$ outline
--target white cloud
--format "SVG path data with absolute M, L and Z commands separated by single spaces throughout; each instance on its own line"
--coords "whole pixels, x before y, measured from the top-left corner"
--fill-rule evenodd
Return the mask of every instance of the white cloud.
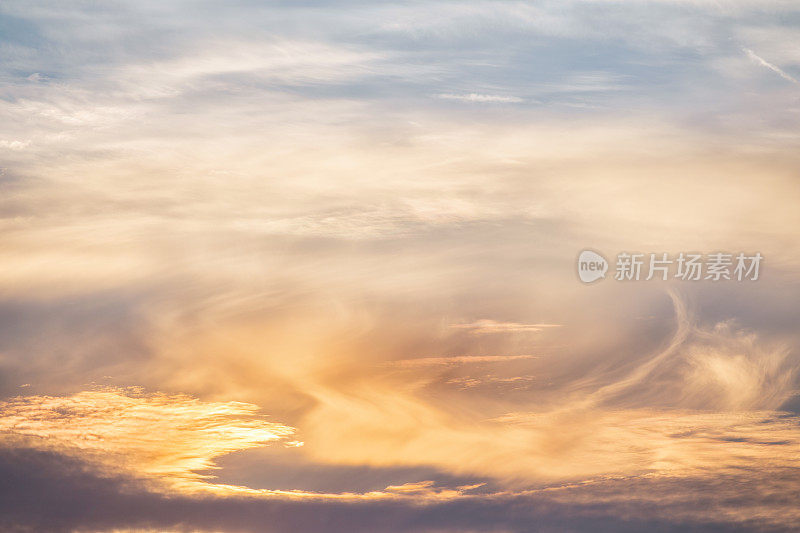
M 436 95 L 438 98 L 463 101 L 468 102 L 491 103 L 518 103 L 523 101 L 523 99 L 518 97 L 512 96 L 491 95 L 474 93 L 466 94 L 454 94 L 445 93 Z
M 26 148 L 30 145 L 30 141 L 18 141 L 16 140 L 12 141 L 4 140 L 0 140 L 0 148 L 3 148 L 11 150 L 16 151 L 22 150 Z
M 750 49 L 744 48 L 743 50 L 748 56 L 750 58 L 755 61 L 759 64 L 771 70 L 786 80 L 796 84 L 800 85 L 800 81 L 790 75 L 777 66 L 767 61 L 756 54 Z

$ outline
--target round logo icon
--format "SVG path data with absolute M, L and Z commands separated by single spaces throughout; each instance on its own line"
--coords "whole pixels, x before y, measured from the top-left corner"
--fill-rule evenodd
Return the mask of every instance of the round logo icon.
M 608 268 L 608 262 L 603 256 L 598 253 L 591 250 L 584 250 L 579 254 L 577 262 L 578 275 L 581 281 L 585 283 L 591 283 L 604 278 Z

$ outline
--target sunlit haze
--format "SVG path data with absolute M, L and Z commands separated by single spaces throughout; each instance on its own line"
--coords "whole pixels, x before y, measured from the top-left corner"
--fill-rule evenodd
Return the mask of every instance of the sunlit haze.
M 0 532 L 303 532 L 366 533 L 796 531 L 800 518 L 800 5 L 792 0 L 340 1 L 3 1 L 0 5 Z

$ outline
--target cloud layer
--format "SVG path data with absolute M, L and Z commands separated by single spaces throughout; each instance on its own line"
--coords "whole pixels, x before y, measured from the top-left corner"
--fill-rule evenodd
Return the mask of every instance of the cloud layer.
M 798 278 L 800 274 L 798 157 L 800 52 L 795 45 L 799 10 L 791 0 L 719 2 L 571 0 L 535 2 L 234 2 L 119 2 L 107 5 L 9 0 L 0 9 L 0 529 L 14 531 L 492 531 L 791 530 L 798 520 Z M 588 248 L 604 253 L 759 252 L 766 258 L 757 283 L 578 281 L 574 269 L 576 254 Z

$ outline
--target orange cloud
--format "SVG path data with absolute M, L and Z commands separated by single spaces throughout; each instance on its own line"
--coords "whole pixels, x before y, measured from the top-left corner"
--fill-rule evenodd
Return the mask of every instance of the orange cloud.
M 66 397 L 38 396 L 16 397 L 0 403 L 0 445 L 38 448 L 81 457 L 103 470 L 146 478 L 162 486 L 184 490 L 201 487 L 208 476 L 201 472 L 215 468 L 214 460 L 222 455 L 290 438 L 295 433 L 293 428 L 266 420 L 258 414 L 258 406 L 239 402 L 204 402 L 184 395 L 148 394 L 138 388 L 118 389 L 109 388 L 82 392 Z
M 470 323 L 460 324 L 452 324 L 450 328 L 467 330 L 471 333 L 476 334 L 507 333 L 528 332 L 537 332 L 543 329 L 561 327 L 559 324 L 552 324 L 538 323 L 530 324 L 510 322 L 501 322 L 489 319 L 481 319 Z

